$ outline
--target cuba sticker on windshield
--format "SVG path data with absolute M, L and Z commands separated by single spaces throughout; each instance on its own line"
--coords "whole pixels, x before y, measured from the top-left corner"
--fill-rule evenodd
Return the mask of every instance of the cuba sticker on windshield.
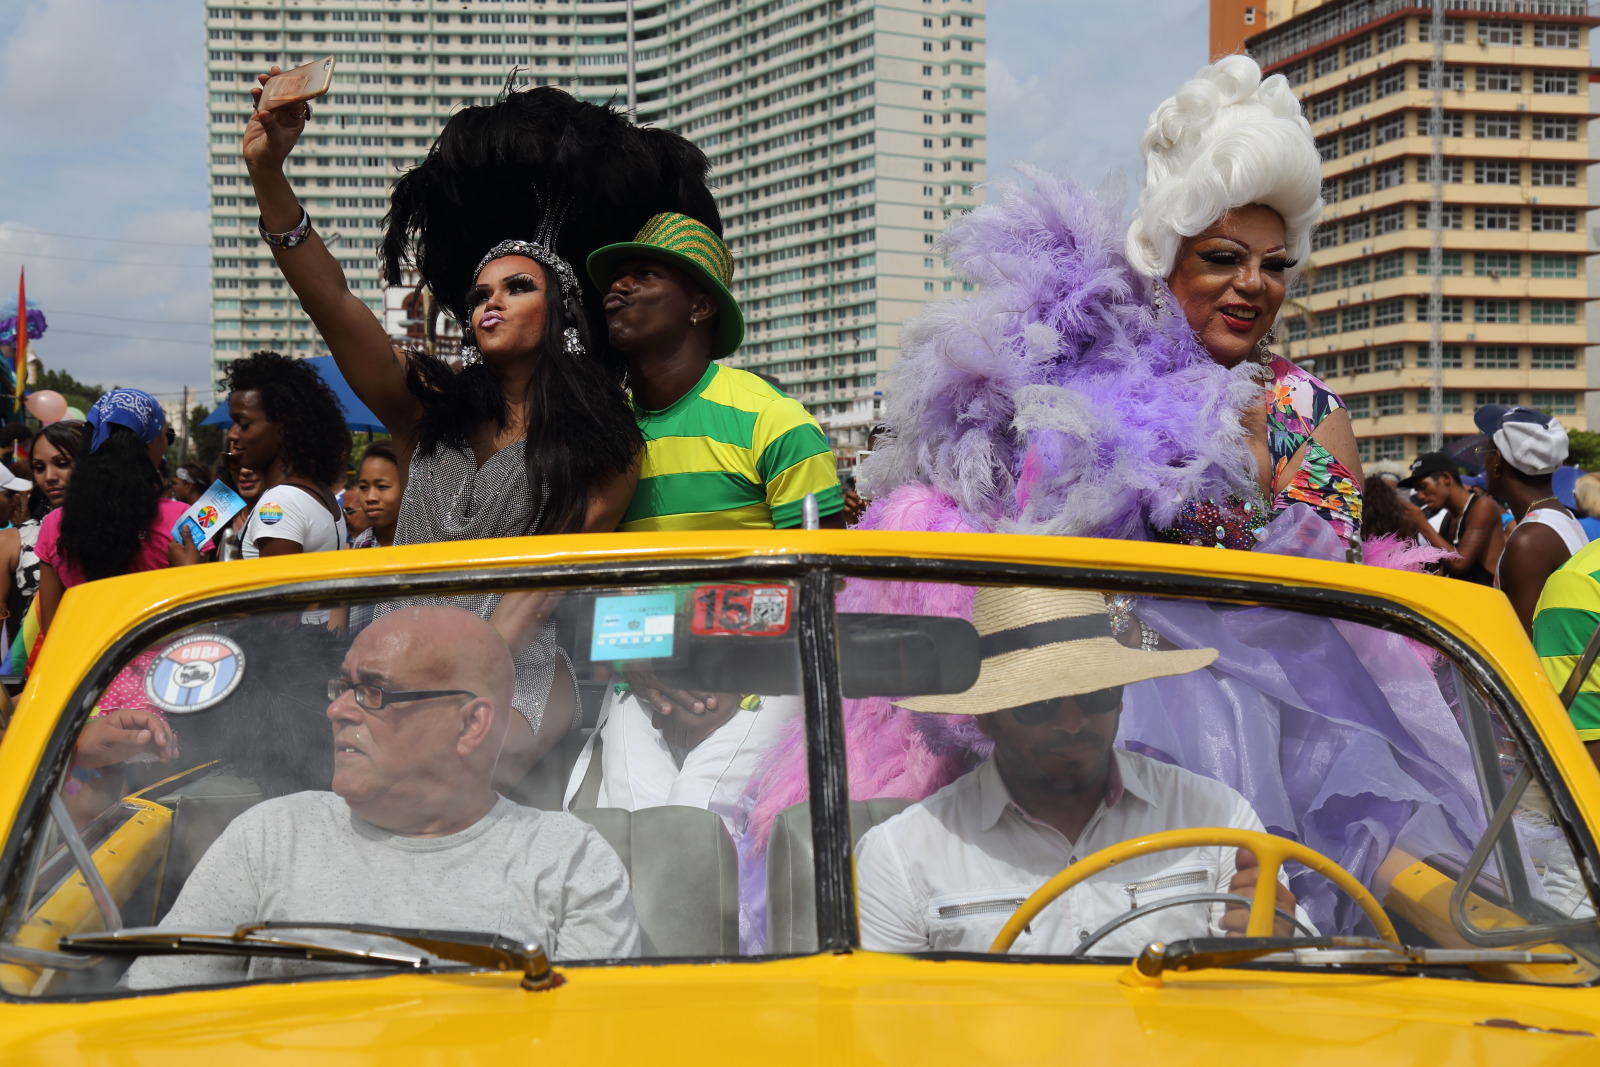
M 145 693 L 152 703 L 165 712 L 180 714 L 203 711 L 215 706 L 230 696 L 242 681 L 245 665 L 244 651 L 236 642 L 224 636 L 213 634 L 199 634 L 180 638 L 162 650 L 148 668 L 145 677 Z

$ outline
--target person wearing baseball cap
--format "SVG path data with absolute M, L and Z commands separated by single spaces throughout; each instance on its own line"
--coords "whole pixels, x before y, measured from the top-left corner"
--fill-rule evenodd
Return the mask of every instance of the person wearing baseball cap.
M 1480 407 L 1473 418 L 1482 435 L 1487 492 L 1506 502 L 1518 523 L 1509 535 L 1497 569 L 1497 584 L 1505 592 L 1530 636 L 1539 595 L 1550 576 L 1589 541 L 1580 523 L 1556 496 L 1551 476 L 1568 458 L 1568 434 L 1560 422 L 1550 415 L 1527 407 L 1493 404 Z
M 1504 546 L 1501 511 L 1494 500 L 1469 488 L 1461 481 L 1458 462 L 1444 451 L 1422 454 L 1412 462 L 1409 475 L 1399 483 L 1402 489 L 1411 489 L 1428 509 L 1445 511 L 1436 527 L 1420 507 L 1408 500 L 1403 504 L 1421 541 L 1452 553 L 1438 561 L 1439 574 L 1483 585 L 1494 585 L 1494 571 Z
M 1091 591 L 986 587 L 975 594 L 973 617 L 982 658 L 978 680 L 963 694 L 912 697 L 896 703 L 910 711 L 975 716 L 979 731 L 994 742 L 992 757 L 955 782 L 865 833 L 856 850 L 859 921 L 863 948 L 880 951 L 984 951 L 1018 904 L 1062 869 L 1110 845 L 1151 833 L 1196 825 L 1263 830 L 1260 819 L 1243 796 L 1220 782 L 1115 746 L 1125 685 L 1201 670 L 1214 662 L 1218 651 L 1210 648 L 1146 651 L 1126 646 L 1114 636 L 1103 595 Z M 1183 885 L 1182 893 L 1250 893 L 1256 861 L 1247 851 L 1221 847 L 1202 847 L 1155 854 L 1118 865 L 1077 885 L 1038 916 L 1015 944 L 1018 953 L 1067 954 L 1076 951 L 1101 927 L 1150 902 L 1157 886 Z M 1133 956 L 1151 941 L 1244 932 L 1247 916 L 1244 906 L 1195 903 L 1137 918 L 1086 947 L 1089 955 Z M 1280 883 L 1277 907 L 1287 915 L 1296 912 L 1293 894 Z M 1292 925 L 1280 914 L 1274 936 L 1292 936 Z

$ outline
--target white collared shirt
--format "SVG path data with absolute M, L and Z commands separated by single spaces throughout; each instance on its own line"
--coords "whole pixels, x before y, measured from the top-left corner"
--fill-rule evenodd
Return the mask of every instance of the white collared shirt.
M 1021 903 L 1060 870 L 1104 848 L 1143 834 L 1172 829 L 1211 826 L 1263 830 L 1259 818 L 1242 795 L 1224 784 L 1126 750 L 1115 749 L 1117 779 L 1075 842 L 1026 814 L 1010 796 L 992 760 L 865 834 L 856 848 L 859 921 L 863 948 L 882 951 L 987 951 L 996 934 Z M 1067 955 L 1107 921 L 1158 900 L 1192 893 L 1225 893 L 1235 872 L 1235 848 L 1205 847 L 1154 854 L 1119 865 L 1079 884 L 1045 908 L 1015 942 L 1013 953 Z M 1224 904 L 1179 905 L 1130 922 L 1090 947 L 1090 955 L 1135 956 L 1151 941 L 1223 935 L 1219 924 Z

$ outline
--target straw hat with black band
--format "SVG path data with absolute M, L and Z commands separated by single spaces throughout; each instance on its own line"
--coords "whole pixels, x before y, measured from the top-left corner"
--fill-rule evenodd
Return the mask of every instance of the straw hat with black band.
M 963 693 L 906 698 L 895 703 L 909 710 L 945 714 L 988 714 L 1044 700 L 1068 697 L 1145 680 L 1187 673 L 1209 666 L 1219 654 L 1214 648 L 1146 652 L 1124 646 L 1113 634 L 1103 595 L 1092 592 L 1021 587 L 984 587 L 976 592 L 972 621 L 979 634 L 982 663 L 977 683 Z
M 617 264 L 632 257 L 664 261 L 688 274 L 712 297 L 719 309 L 712 342 L 711 359 L 720 359 L 737 351 L 744 337 L 744 320 L 739 306 L 730 291 L 733 269 L 731 253 L 718 235 L 706 225 L 682 214 L 667 212 L 651 217 L 632 241 L 607 245 L 592 252 L 586 260 L 587 274 L 603 294 L 611 285 Z

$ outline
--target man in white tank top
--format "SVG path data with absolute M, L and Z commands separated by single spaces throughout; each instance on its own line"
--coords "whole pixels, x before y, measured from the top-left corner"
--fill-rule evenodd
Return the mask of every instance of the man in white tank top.
M 1581 525 L 1555 495 L 1551 475 L 1568 457 L 1568 434 L 1557 418 L 1526 407 L 1491 404 L 1477 409 L 1474 422 L 1488 438 L 1485 449 L 1486 486 L 1490 494 L 1508 503 L 1518 523 L 1507 539 L 1497 570 L 1497 584 L 1507 595 L 1529 635 L 1538 599 L 1547 579 L 1589 541 Z

